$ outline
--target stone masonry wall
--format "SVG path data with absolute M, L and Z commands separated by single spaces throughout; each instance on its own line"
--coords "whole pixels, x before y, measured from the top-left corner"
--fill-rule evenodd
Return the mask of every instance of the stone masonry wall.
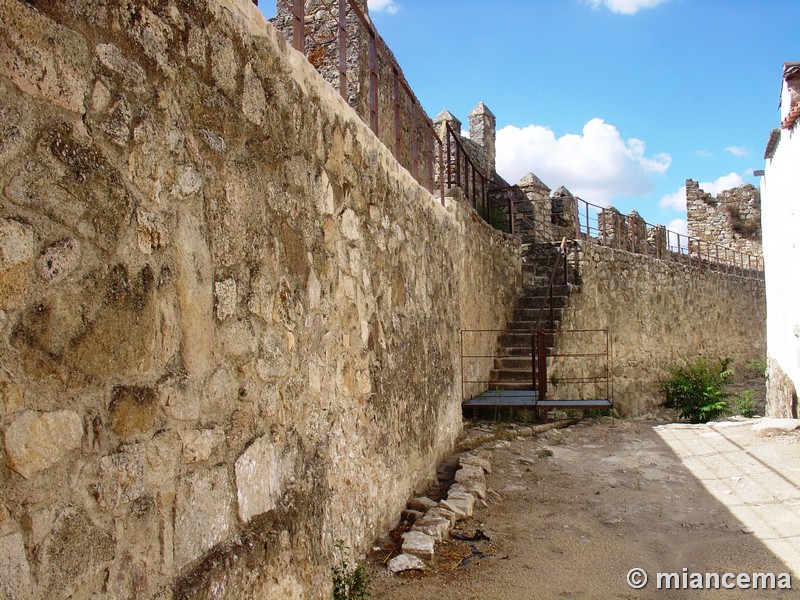
M 438 159 L 438 147 L 435 142 L 430 120 L 421 109 L 418 104 L 399 83 L 395 87 L 395 71 L 400 74 L 396 59 L 378 35 L 376 39 L 377 105 L 378 137 L 393 151 L 395 158 L 429 189 L 433 189 L 436 174 L 435 163 Z M 309 61 L 335 89 L 339 90 L 338 2 L 324 2 L 320 0 L 305 0 L 306 53 Z M 346 9 L 347 47 L 346 57 L 347 73 L 347 101 L 366 123 L 370 124 L 370 87 L 369 34 L 348 2 Z M 274 24 L 291 42 L 292 36 L 291 0 L 277 0 Z M 369 21 L 367 0 L 359 0 L 356 4 Z M 397 123 L 395 119 L 395 102 L 397 106 Z
M 761 240 L 761 203 L 759 190 L 749 183 L 720 193 L 715 196 L 703 191 L 694 180 L 686 179 L 686 188 L 688 235 L 704 242 L 712 243 L 755 256 L 763 256 Z M 705 248 L 701 248 L 701 253 L 705 253 Z
M 784 418 L 798 418 L 798 391 L 793 381 L 781 367 L 780 363 L 768 354 L 767 359 L 766 381 L 767 389 L 766 399 L 767 401 L 766 414 L 773 417 Z
M 156 0 L 131 3 L 84 0 L 0 0 L 0 393 L 0 596 L 11 598 L 329 598 L 335 540 L 360 551 L 394 524 L 409 493 L 425 485 L 460 431 L 459 328 L 502 328 L 519 291 L 519 243 L 487 226 L 471 211 L 454 201 L 446 208 L 413 180 L 330 85 L 266 23 L 250 0 Z
M 664 400 L 658 389 L 659 382 L 668 375 L 667 368 L 686 359 L 692 360 L 700 356 L 712 359 L 731 358 L 734 368 L 742 368 L 747 361 L 764 356 L 766 350 L 765 315 L 765 294 L 763 282 L 729 275 L 695 269 L 676 263 L 583 242 L 580 267 L 581 289 L 571 293 L 561 329 L 610 329 L 612 343 L 613 395 L 615 406 L 621 415 L 638 415 L 648 411 Z M 570 351 L 569 344 L 579 348 L 585 337 L 561 335 L 560 351 Z M 583 375 L 597 375 L 589 372 L 596 365 L 586 360 Z

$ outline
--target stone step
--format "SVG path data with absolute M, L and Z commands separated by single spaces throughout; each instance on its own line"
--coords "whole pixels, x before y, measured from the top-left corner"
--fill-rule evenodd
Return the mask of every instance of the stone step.
M 547 289 L 550 280 L 549 276 L 539 275 L 532 275 L 528 274 L 523 276 L 523 283 L 524 287 L 533 288 L 542 288 Z
M 524 382 L 520 381 L 518 382 L 494 382 L 490 383 L 490 389 L 501 390 L 528 390 L 532 389 L 532 381 Z
M 544 296 L 548 295 L 549 285 L 549 277 L 547 284 L 541 285 L 523 285 L 521 296 Z M 558 284 L 553 285 L 553 296 L 568 296 L 571 288 L 568 285 Z
M 551 312 L 548 307 L 540 311 L 536 310 L 531 310 L 533 317 L 529 320 L 516 320 L 508 322 L 506 328 L 508 332 L 528 331 L 532 331 L 541 323 L 547 323 L 549 326 L 549 321 L 551 317 Z M 559 323 L 563 316 L 564 308 L 554 308 L 552 312 L 552 316 L 555 323 Z
M 546 296 L 523 296 L 518 299 L 517 310 L 521 309 L 528 310 L 537 310 L 545 306 L 549 312 L 549 298 Z M 567 296 L 553 296 L 553 307 L 559 309 L 565 308 L 567 303 Z
M 530 357 L 532 350 L 532 345 L 524 346 L 506 346 L 500 345 L 497 350 L 498 358 L 513 357 Z
M 526 369 L 530 372 L 533 362 L 529 354 L 528 356 L 519 356 L 499 357 L 495 359 L 494 364 L 496 370 L 515 370 Z
M 550 297 L 543 294 L 538 296 L 530 295 L 521 295 L 514 311 L 534 311 L 540 308 L 550 308 Z M 566 308 L 569 297 L 560 295 L 553 295 L 553 308 Z M 525 315 L 530 315 L 527 317 L 533 319 L 536 315 L 529 312 L 520 313 L 520 320 L 525 320 Z
M 507 351 L 522 348 L 527 348 L 529 354 L 532 348 L 533 336 L 532 332 L 518 331 L 520 332 L 510 331 L 501 335 L 498 344 L 499 349 Z M 549 347 L 553 345 L 554 341 L 554 334 L 545 334 L 544 341 Z M 514 355 L 519 356 L 518 353 L 512 354 L 509 352 L 502 352 L 501 355 L 504 356 Z
M 532 369 L 514 369 L 492 370 L 490 373 L 490 386 L 500 382 L 503 383 L 516 383 L 523 382 L 532 383 Z
M 536 306 L 531 308 L 516 308 L 512 314 L 512 321 L 528 321 L 532 322 L 538 320 L 540 313 L 549 312 L 549 308 L 547 304 L 541 305 L 548 308 L 540 308 L 540 306 Z M 566 304 L 566 297 L 554 297 L 554 301 L 553 303 L 554 309 L 564 311 Z

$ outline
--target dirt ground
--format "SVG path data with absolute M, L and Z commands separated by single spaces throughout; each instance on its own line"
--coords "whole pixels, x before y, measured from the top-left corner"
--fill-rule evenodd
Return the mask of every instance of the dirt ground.
M 449 539 L 437 544 L 435 557 L 427 571 L 390 575 L 383 564 L 397 553 L 397 535 L 377 543 L 368 562 L 373 576 L 372 597 L 376 599 L 417 600 L 495 600 L 581 598 L 800 598 L 800 432 L 754 428 L 762 419 L 733 420 L 726 424 L 692 425 L 654 420 L 615 420 L 601 418 L 533 437 L 491 442 L 473 451 L 491 461 L 486 504 L 477 509 L 474 518 L 460 523 L 455 530 L 471 536 L 479 528 L 491 539 L 473 542 Z M 658 572 L 682 572 L 693 573 L 789 573 L 794 591 L 739 590 L 657 589 Z M 625 578 L 632 568 L 644 568 L 651 581 L 641 590 L 630 588 Z M 454 465 L 452 460 L 442 466 L 443 479 Z

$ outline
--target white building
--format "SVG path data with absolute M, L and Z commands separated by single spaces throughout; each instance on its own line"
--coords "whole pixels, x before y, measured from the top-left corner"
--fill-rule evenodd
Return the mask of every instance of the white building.
M 772 130 L 765 153 L 766 164 L 761 182 L 763 250 L 764 254 L 767 308 L 767 353 L 768 357 L 767 412 L 774 416 L 798 416 L 798 392 L 800 388 L 800 124 L 800 62 L 784 63 L 780 105 L 780 128 Z

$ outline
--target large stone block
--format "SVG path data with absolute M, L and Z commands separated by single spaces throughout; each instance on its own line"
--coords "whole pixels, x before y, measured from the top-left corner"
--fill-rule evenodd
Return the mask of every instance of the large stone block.
M 64 288 L 63 293 L 50 295 L 40 302 L 28 308 L 20 317 L 13 331 L 12 344 L 24 352 L 24 356 L 37 359 L 51 368 L 61 370 L 65 379 L 95 378 L 103 381 L 123 375 L 133 375 L 148 371 L 162 358 L 154 350 L 161 331 L 156 303 L 154 302 L 155 282 L 152 269 L 147 264 L 131 277 L 125 265 L 116 265 L 109 269 L 101 269 L 83 278 L 81 282 Z
M 403 553 L 417 556 L 421 558 L 429 560 L 433 558 L 434 552 L 435 542 L 434 538 L 422 532 L 416 531 L 410 531 L 402 534 L 403 541 L 402 548 Z
M 471 494 L 468 493 L 452 492 L 449 493 L 444 506 L 450 508 L 454 507 L 464 512 L 467 517 L 471 517 L 474 512 L 475 497 Z
M 221 342 L 222 348 L 226 355 L 236 359 L 245 359 L 254 356 L 258 349 L 259 342 L 251 322 L 247 319 L 236 319 L 223 324 L 219 328 L 219 334 L 218 338 Z
M 100 507 L 109 510 L 116 509 L 137 499 L 144 494 L 144 475 L 145 455 L 142 446 L 135 445 L 126 448 L 121 452 L 100 459 L 100 473 L 101 479 L 95 490 L 95 496 Z
M 237 460 L 235 466 L 239 518 L 245 522 L 257 515 L 267 512 L 275 508 L 282 496 L 285 481 L 291 474 L 297 451 L 292 451 L 287 455 L 282 455 L 279 450 L 265 435 L 254 441 Z
M 0 219 L 0 308 L 5 309 L 17 308 L 28 290 L 29 284 L 29 268 L 33 258 L 34 250 L 35 233 L 32 227 L 12 219 Z
M 68 238 L 54 243 L 43 250 L 36 259 L 36 270 L 41 278 L 51 283 L 56 283 L 64 279 L 76 270 L 80 263 L 81 257 L 81 249 L 80 242 L 72 238 Z
M 179 433 L 183 446 L 182 456 L 185 463 L 190 463 L 201 462 L 209 459 L 216 448 L 222 444 L 225 440 L 225 431 L 221 428 L 181 431 Z
M 209 371 L 213 342 L 212 337 L 213 329 L 208 322 L 213 313 L 213 274 L 210 254 L 205 237 L 203 223 L 187 208 L 179 213 L 176 237 L 176 246 L 182 250 L 177 253 L 178 274 L 176 284 L 181 317 L 180 321 L 182 333 L 181 354 L 186 369 L 190 375 L 202 375 Z
M 178 568 L 182 568 L 205 553 L 228 536 L 233 525 L 232 510 L 233 492 L 225 466 L 218 466 L 206 471 L 192 474 L 181 479 L 176 491 L 174 526 L 174 560 Z
M 114 557 L 115 549 L 115 541 L 112 535 L 95 524 L 83 508 L 69 506 L 60 513 L 50 533 L 37 550 L 39 585 L 45 593 L 41 597 L 56 598 L 67 598 L 88 578 L 101 572 Z
M 109 418 L 112 431 L 117 435 L 124 438 L 129 438 L 138 433 L 146 433 L 153 429 L 155 422 L 158 406 L 156 393 L 152 388 L 136 386 L 119 386 L 114 388 L 109 409 Z
M 10 79 L 24 92 L 44 99 L 61 108 L 77 113 L 83 114 L 83 102 L 88 86 L 88 67 L 90 63 L 88 49 L 84 40 L 73 31 L 59 25 L 24 3 L 5 0 L 2 4 L 3 18 L 0 22 L 0 73 Z
M 485 473 L 491 474 L 491 464 L 488 460 L 475 455 L 469 454 L 464 454 L 459 457 L 459 464 L 462 466 L 469 465 L 476 466 L 482 468 Z
M 409 554 L 400 554 L 388 562 L 387 569 L 392 573 L 397 573 L 412 570 L 425 570 L 426 566 L 424 562 L 417 556 Z
M 215 282 L 216 313 L 218 320 L 223 321 L 236 312 L 237 300 L 237 284 L 235 278 L 231 277 L 224 280 Z
M 167 431 L 156 434 L 147 444 L 145 450 L 145 485 L 152 489 L 157 489 L 174 486 L 174 478 L 180 463 L 182 444 L 178 435 L 172 431 Z
M 0 95 L 4 97 L 4 102 L 0 109 L 0 131 L 3 131 L 3 135 L 0 139 L 0 166 L 4 166 L 23 153 L 27 147 L 27 142 L 34 126 L 31 112 L 31 107 L 20 101 L 14 102 L 16 90 L 14 85 L 3 80 L 0 83 Z
M 31 584 L 30 569 L 26 554 L 22 535 L 19 532 L 0 537 L 0 597 L 10 600 L 24 600 L 31 597 Z
M 233 409 L 236 404 L 239 386 L 233 372 L 226 365 L 222 365 L 217 368 L 209 379 L 202 393 L 200 404 L 200 414 L 204 423 L 212 423 L 224 421 Z
M 73 411 L 62 410 L 44 413 L 38 413 L 34 411 L 25 411 L 13 420 L 4 430 L 4 445 L 8 467 L 27 478 L 57 463 L 67 453 L 80 447 L 83 434 L 83 423 L 79 415 Z
M 424 517 L 416 521 L 410 531 L 418 531 L 426 534 L 438 540 L 442 540 L 447 534 L 451 527 L 451 522 L 449 518 L 435 514 L 426 514 Z
M 455 477 L 455 481 L 462 484 L 473 481 L 484 482 L 484 471 L 482 467 L 471 464 L 465 464 L 456 471 Z
M 4 271 L 18 264 L 30 262 L 34 253 L 35 233 L 32 227 L 16 220 L 2 218 L 0 222 L 0 271 Z
M 128 59 L 118 47 L 112 44 L 102 43 L 95 47 L 94 52 L 100 64 L 110 75 L 120 77 L 127 88 L 141 89 L 146 81 L 146 72 L 137 62 Z
M 242 109 L 243 113 L 248 120 L 257 125 L 260 125 L 264 116 L 266 101 L 266 96 L 262 85 L 251 64 L 247 63 L 244 69 L 244 85 L 242 97 Z
M 0 414 L 5 414 L 9 415 L 23 408 L 24 400 L 24 390 L 20 385 L 5 381 L 0 383 Z

